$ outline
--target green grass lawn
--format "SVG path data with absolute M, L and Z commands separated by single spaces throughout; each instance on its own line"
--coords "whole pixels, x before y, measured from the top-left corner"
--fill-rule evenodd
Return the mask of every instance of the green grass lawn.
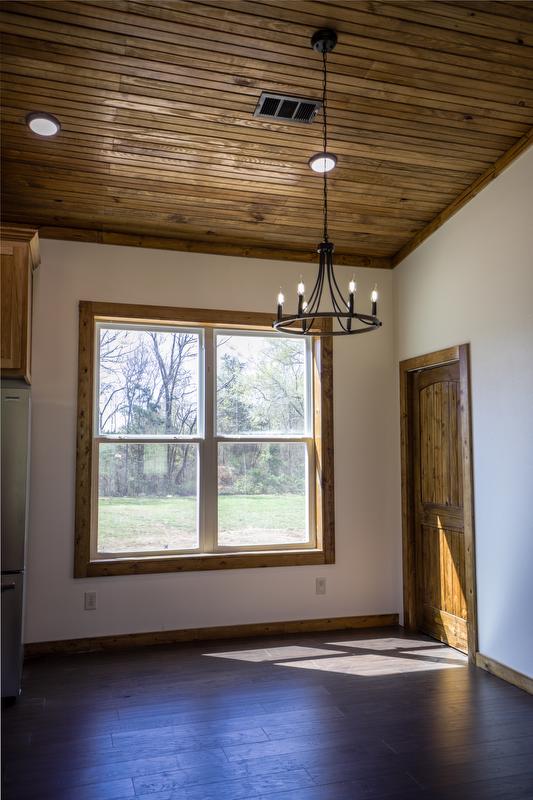
M 99 552 L 115 552 L 186 549 L 197 547 L 196 528 L 196 497 L 167 497 L 137 498 L 99 498 Z M 219 498 L 219 543 L 225 546 L 238 545 L 252 545 L 305 542 L 306 538 L 305 523 L 305 497 L 301 495 L 224 495 Z

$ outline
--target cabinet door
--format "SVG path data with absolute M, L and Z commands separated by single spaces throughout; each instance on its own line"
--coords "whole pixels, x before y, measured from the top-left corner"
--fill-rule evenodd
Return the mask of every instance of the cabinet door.
M 3 377 L 20 378 L 30 382 L 31 312 L 31 270 L 29 260 L 29 247 L 25 244 L 17 244 L 3 243 L 1 254 L 1 371 Z

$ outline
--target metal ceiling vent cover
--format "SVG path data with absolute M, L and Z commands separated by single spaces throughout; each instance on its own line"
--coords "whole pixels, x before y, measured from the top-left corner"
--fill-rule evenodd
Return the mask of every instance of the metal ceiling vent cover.
M 308 124 L 312 122 L 322 107 L 322 103 L 316 100 L 263 92 L 260 97 L 256 108 L 254 112 L 254 117 L 263 118 L 274 119 L 285 122 L 292 122 Z

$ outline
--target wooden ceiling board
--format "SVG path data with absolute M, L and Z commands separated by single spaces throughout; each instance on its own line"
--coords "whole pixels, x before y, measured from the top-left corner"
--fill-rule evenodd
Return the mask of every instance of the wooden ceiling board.
M 530 144 L 533 121 L 533 3 L 420 1 L 416 2 L 277 0 L 138 0 L 1 2 L 3 105 L 3 208 L 6 221 L 40 226 L 42 235 L 200 251 L 313 261 L 321 232 L 322 182 L 307 166 L 307 158 L 321 148 L 321 114 L 310 126 L 257 120 L 252 114 L 262 90 L 320 99 L 322 59 L 310 49 L 309 38 L 318 27 L 334 27 L 340 40 L 329 60 L 328 100 L 331 149 L 338 154 L 339 164 L 329 179 L 330 227 L 338 263 L 388 267 L 399 261 Z M 51 141 L 34 136 L 23 123 L 27 112 L 45 110 L 61 119 L 62 131 Z

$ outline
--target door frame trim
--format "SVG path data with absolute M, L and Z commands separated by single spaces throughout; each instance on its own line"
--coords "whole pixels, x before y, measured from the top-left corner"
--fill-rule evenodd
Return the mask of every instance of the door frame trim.
M 463 501 L 465 549 L 465 591 L 467 610 L 467 628 L 468 658 L 471 663 L 475 663 L 477 648 L 477 624 L 473 476 L 470 394 L 470 344 L 462 344 L 402 361 L 399 365 L 400 379 L 401 472 L 402 516 L 402 548 L 404 625 L 407 630 L 417 631 L 416 612 L 414 525 L 415 518 L 414 511 L 413 482 L 409 419 L 410 394 L 409 389 L 409 374 L 415 371 L 431 368 L 458 361 L 460 373 L 460 407 L 462 447 Z

